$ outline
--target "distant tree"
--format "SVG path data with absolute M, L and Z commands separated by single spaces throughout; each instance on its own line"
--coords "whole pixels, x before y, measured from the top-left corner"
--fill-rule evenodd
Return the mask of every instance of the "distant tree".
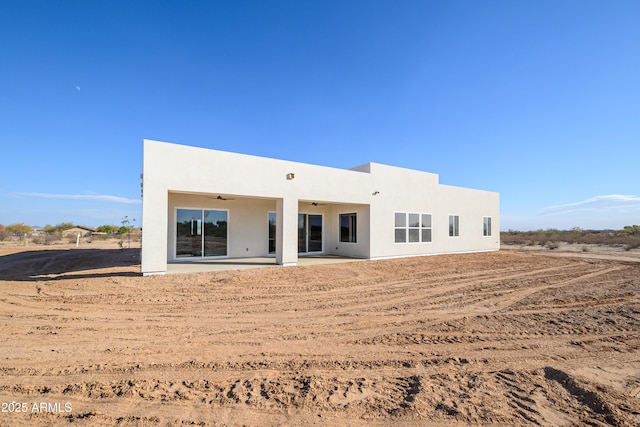
M 96 228 L 96 232 L 111 234 L 115 232 L 116 230 L 116 228 L 114 226 L 110 225 L 102 225 Z
M 56 227 L 49 224 L 47 224 L 42 228 L 42 232 L 43 231 L 48 234 L 54 234 L 56 231 Z
M 63 222 L 58 224 L 54 227 L 59 231 L 64 231 L 72 228 L 76 226 L 73 223 L 69 222 Z
M 4 225 L 0 224 L 0 241 L 2 241 L 6 239 L 9 235 L 9 233 Z
M 623 228 L 623 232 L 632 235 L 640 235 L 640 226 L 638 225 L 634 225 L 630 226 L 626 226 Z
M 6 230 L 10 233 L 20 237 L 22 237 L 27 234 L 29 234 L 33 231 L 32 227 L 29 226 L 22 223 L 16 223 L 10 225 L 6 227 Z
M 64 231 L 72 228 L 76 226 L 72 223 L 68 222 L 63 222 L 54 226 L 47 224 L 44 228 L 43 226 L 43 230 L 45 233 L 52 234 L 61 235 L 63 231 Z
M 133 230 L 133 228 L 131 224 L 131 221 L 135 221 L 135 219 L 131 220 L 127 217 L 129 216 L 124 216 L 121 221 L 122 227 L 121 226 L 118 232 L 122 235 L 127 234 L 128 240 L 128 246 L 130 249 L 131 245 L 131 233 Z M 121 239 L 119 243 L 121 248 L 124 249 L 124 241 L 121 237 Z

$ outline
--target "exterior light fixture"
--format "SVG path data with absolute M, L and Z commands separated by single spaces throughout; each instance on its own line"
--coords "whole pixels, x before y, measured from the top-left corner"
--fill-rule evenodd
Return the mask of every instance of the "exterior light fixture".
M 295 178 L 295 173 L 288 173 L 287 175 L 287 179 L 290 180 L 296 179 Z
M 379 191 L 375 191 L 375 192 L 371 194 L 374 195 L 374 196 L 380 194 L 380 192 Z

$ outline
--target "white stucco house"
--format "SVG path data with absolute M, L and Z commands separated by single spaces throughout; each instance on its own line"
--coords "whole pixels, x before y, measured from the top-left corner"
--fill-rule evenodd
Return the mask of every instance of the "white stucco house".
M 165 274 L 168 263 L 220 258 L 273 257 L 278 265 L 296 265 L 299 256 L 322 254 L 371 259 L 465 252 L 494 251 L 499 249 L 499 193 L 444 185 L 436 174 L 373 163 L 369 163 L 347 170 L 148 140 L 144 140 L 143 164 L 142 274 Z

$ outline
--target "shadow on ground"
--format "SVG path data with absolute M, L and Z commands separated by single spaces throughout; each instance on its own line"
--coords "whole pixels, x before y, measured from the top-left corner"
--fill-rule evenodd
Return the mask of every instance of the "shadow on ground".
M 139 276 L 140 249 L 74 249 L 62 250 L 57 249 L 53 250 L 45 250 L 27 251 L 8 255 L 0 256 L 0 280 L 24 281 L 49 280 L 58 280 L 68 278 L 108 277 L 117 276 Z M 98 272 L 92 273 L 91 270 L 113 268 L 118 267 L 131 267 L 130 271 Z M 68 273 L 86 272 L 86 274 L 70 274 Z

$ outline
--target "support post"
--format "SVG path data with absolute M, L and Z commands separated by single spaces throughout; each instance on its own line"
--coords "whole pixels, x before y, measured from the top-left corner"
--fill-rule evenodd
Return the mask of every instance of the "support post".
M 297 265 L 298 255 L 298 199 L 289 197 L 276 200 L 276 256 L 276 263 L 285 266 L 293 266 Z

